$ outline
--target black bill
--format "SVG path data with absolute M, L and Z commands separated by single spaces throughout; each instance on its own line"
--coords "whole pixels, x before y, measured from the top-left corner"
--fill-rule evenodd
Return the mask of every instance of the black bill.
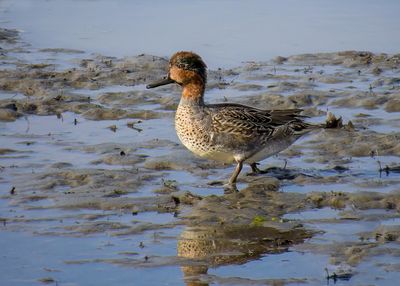
M 176 82 L 168 77 L 167 77 L 162 80 L 151 83 L 146 86 L 147 89 L 149 89 L 164 85 L 170 84 Z

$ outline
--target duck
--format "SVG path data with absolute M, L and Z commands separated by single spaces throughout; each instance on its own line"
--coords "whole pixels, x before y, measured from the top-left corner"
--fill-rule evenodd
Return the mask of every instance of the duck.
M 181 98 L 175 114 L 175 127 L 178 138 L 185 147 L 195 154 L 201 157 L 222 162 L 228 164 L 237 164 L 226 185 L 224 190 L 237 190 L 236 183 L 244 164 L 248 164 L 251 168 L 252 172 L 257 174 L 262 172 L 257 166 L 258 162 L 274 155 L 286 149 L 302 136 L 318 126 L 305 122 L 306 116 L 301 115 L 302 109 L 275 109 L 267 110 L 235 103 L 205 104 L 204 99 L 207 80 L 207 66 L 199 55 L 190 51 L 178 51 L 169 60 L 168 74 L 162 79 L 145 86 L 150 89 L 169 84 L 175 83 L 182 87 Z

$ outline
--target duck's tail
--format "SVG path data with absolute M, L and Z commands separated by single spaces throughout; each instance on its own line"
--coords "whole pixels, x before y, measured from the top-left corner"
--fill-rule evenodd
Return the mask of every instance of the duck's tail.
M 307 116 L 297 115 L 296 118 L 297 119 L 290 123 L 291 127 L 295 132 L 296 134 L 300 136 L 310 132 L 314 130 L 321 129 L 331 129 L 340 128 L 344 127 L 342 117 L 336 117 L 333 113 L 329 112 L 328 111 L 326 119 L 324 123 L 311 123 L 305 122 L 301 119 L 306 118 L 307 118 Z

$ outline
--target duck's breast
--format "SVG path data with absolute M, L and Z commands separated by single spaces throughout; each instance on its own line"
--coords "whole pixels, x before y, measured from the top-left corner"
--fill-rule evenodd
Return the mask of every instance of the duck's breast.
M 211 137 L 212 130 L 211 124 L 211 120 L 207 114 L 202 107 L 186 105 L 179 105 L 176 112 L 175 119 L 175 128 L 178 136 L 183 145 L 191 151 L 199 156 L 203 156 L 209 152 L 213 149 Z

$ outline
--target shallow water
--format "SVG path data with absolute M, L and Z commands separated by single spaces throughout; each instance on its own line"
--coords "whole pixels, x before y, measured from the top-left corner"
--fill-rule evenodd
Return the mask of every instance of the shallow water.
M 151 256 L 153 251 L 159 255 L 174 255 L 176 251 L 176 244 L 174 239 L 163 238 L 162 246 L 150 235 L 139 236 L 134 239 L 124 237 L 122 238 L 100 235 L 76 239 L 66 237 L 42 236 L 34 236 L 21 233 L 2 231 L 1 238 L 3 249 L 3 256 L 8 259 L 1 259 L 2 281 L 6 285 L 34 285 L 41 284 L 37 280 L 42 278 L 51 277 L 55 280 L 50 284 L 69 285 L 88 285 L 92 284 L 103 285 L 131 283 L 135 285 L 181 285 L 181 274 L 179 268 L 170 266 L 160 271 L 156 268 L 143 268 L 125 267 L 111 263 L 94 262 L 98 260 L 133 258 L 139 260 L 144 260 L 145 255 Z M 162 232 L 163 235 L 175 236 L 177 232 Z M 143 249 L 139 247 L 141 241 L 147 246 Z M 14 251 L 17 246 L 18 252 Z
M 303 2 L 293 0 L 277 1 L 254 1 L 250 4 L 238 1 L 196 1 L 188 3 L 184 1 L 130 1 L 122 0 L 111 2 L 104 0 L 88 1 L 48 0 L 21 0 L 17 1 L 3 0 L 0 4 L 2 26 L 22 30 L 24 38 L 36 48 L 67 48 L 99 53 L 118 57 L 146 53 L 162 56 L 168 56 L 177 50 L 195 50 L 203 56 L 211 68 L 239 65 L 243 61 L 259 61 L 268 60 L 279 55 L 285 56 L 293 54 L 347 50 L 366 50 L 391 53 L 398 52 L 400 40 L 393 36 L 397 33 L 400 22 L 397 12 L 400 8 L 399 2 L 395 0 L 387 1 L 383 4 L 375 1 L 336 1 L 327 3 L 315 0 Z M 74 15 L 73 22 L 69 15 Z
M 169 114 L 166 118 L 143 120 L 135 125 L 143 131 L 134 130 L 126 125 L 133 119 L 105 120 L 93 121 L 71 112 L 63 112 L 61 119 L 53 115 L 41 116 L 29 115 L 8 123 L 1 122 L 2 148 L 16 150 L 1 157 L 3 167 L 1 185 L 3 198 L 0 205 L 3 222 L 1 240 L 7 250 L 4 254 L 2 269 L 6 270 L 2 280 L 9 285 L 30 285 L 50 276 L 50 282 L 65 285 L 75 284 L 82 285 L 94 283 L 101 285 L 132 283 L 140 285 L 184 285 L 189 277 L 181 270 L 182 262 L 176 259 L 177 243 L 184 228 L 179 221 L 180 214 L 172 212 L 142 211 L 133 215 L 130 210 L 118 209 L 118 205 L 109 209 L 80 207 L 72 203 L 66 209 L 58 207 L 63 198 L 50 193 L 67 194 L 75 191 L 73 183 L 67 182 L 51 187 L 49 195 L 24 200 L 24 193 L 34 195 L 40 193 L 44 186 L 40 181 L 41 174 L 50 174 L 65 170 L 61 162 L 66 165 L 67 170 L 108 170 L 118 172 L 125 170 L 147 170 L 146 162 L 155 158 L 162 158 L 178 151 L 189 159 L 193 156 L 181 148 L 173 129 L 173 120 Z M 313 141 L 320 139 L 321 134 L 314 134 L 299 141 L 296 146 L 308 146 L 301 156 L 289 156 L 284 153 L 267 161 L 268 166 L 284 166 L 284 159 L 288 160 L 288 168 L 311 176 L 309 182 L 301 183 L 286 179 L 281 181 L 281 191 L 289 193 L 309 194 L 314 191 L 355 193 L 363 191 L 373 191 L 389 194 L 398 189 L 400 177 L 397 173 L 384 174 L 379 173 L 377 160 L 389 165 L 398 163 L 398 156 L 359 157 L 349 158 L 344 171 L 332 170 L 333 165 L 329 162 L 307 161 L 313 158 Z M 194 280 L 212 284 L 263 284 L 278 280 L 291 285 L 320 285 L 326 281 L 324 268 L 330 265 L 331 253 L 293 247 L 288 252 L 263 254 L 256 259 L 250 259 L 246 262 L 212 266 Z M 341 220 L 340 211 L 328 207 L 308 210 L 283 216 L 285 220 L 299 221 L 311 229 L 324 232 L 307 241 L 307 245 L 329 245 L 339 243 L 357 243 L 360 239 L 359 233 L 372 231 L 382 225 L 398 225 L 398 218 L 383 220 L 380 212 L 370 220 Z M 210 186 L 208 182 L 217 180 L 222 181 L 229 175 L 233 167 L 206 170 L 202 176 L 198 168 L 145 171 L 154 176 L 136 188 L 114 195 L 133 200 L 155 196 L 154 191 L 166 184 L 171 184 L 181 190 L 206 197 L 212 195 L 218 196 L 222 194 L 220 185 Z M 398 113 L 388 113 L 383 109 L 368 110 L 361 108 L 334 107 L 334 112 L 342 115 L 345 121 L 354 120 L 356 114 L 367 113 L 373 118 L 398 119 Z M 365 282 L 381 275 L 380 270 L 370 275 L 371 267 L 368 259 L 357 266 L 357 274 L 348 281 L 339 280 L 338 285 L 354 285 L 358 281 Z M 78 94 L 90 96 L 95 103 L 100 95 L 110 92 L 129 92 L 129 88 L 124 86 L 110 86 L 97 90 L 73 90 Z M 108 156 L 121 157 L 120 151 L 126 152 L 127 156 L 138 155 L 143 157 L 132 165 L 117 160 L 114 164 L 100 159 Z M 377 132 L 394 131 L 389 124 L 379 123 L 367 127 Z M 378 285 L 391 285 L 396 279 L 396 272 L 390 272 Z M 226 94 L 242 100 L 246 92 L 228 88 Z M 209 100 L 215 102 L 221 101 L 219 91 L 215 89 L 209 93 Z M 12 186 L 16 186 L 17 199 L 6 195 Z M 384 259 L 388 263 L 395 263 L 396 259 L 386 255 Z M 316 122 L 324 120 L 322 116 L 311 119 Z M 238 188 L 244 188 L 248 185 L 241 181 Z M 324 181 L 328 178 L 334 178 L 338 182 Z M 115 132 L 109 129 L 113 124 L 117 127 Z M 296 93 L 287 92 L 284 96 L 288 97 Z M 190 208 L 181 212 L 190 215 Z M 111 223 L 122 224 L 114 229 Z M 244 84 L 252 81 L 243 78 Z M 358 216 L 368 218 L 367 213 Z M 324 85 L 317 88 L 324 91 Z M 135 89 L 145 89 L 142 85 Z M 129 232 L 124 234 L 125 226 Z M 135 108 L 142 108 L 139 103 Z
M 0 106 L 14 104 L 20 114 L 0 123 L 0 243 L 3 247 L 0 284 L 9 285 L 99 285 L 122 284 L 147 285 L 323 285 L 327 283 L 325 267 L 331 273 L 346 270 L 347 278 L 338 278 L 335 285 L 394 285 L 399 278 L 398 272 L 400 181 L 398 144 L 400 112 L 393 107 L 399 92 L 399 64 L 375 58 L 374 64 L 364 64 L 364 54 L 316 54 L 291 57 L 280 64 L 268 60 L 281 54 L 326 50 L 303 35 L 318 28 L 314 38 L 324 39 L 325 33 L 336 40 L 331 49 L 356 48 L 392 52 L 389 48 L 396 47 L 398 39 L 389 35 L 399 19 L 391 16 L 398 3 L 389 1 L 384 8 L 367 0 L 359 10 L 360 2 L 346 3 L 347 12 L 343 15 L 340 1 L 329 7 L 313 0 L 306 5 L 291 1 L 279 3 L 260 2 L 258 8 L 271 8 L 270 18 L 254 12 L 257 6 L 227 1 L 218 2 L 204 27 L 209 33 L 206 44 L 187 36 L 190 45 L 182 44 L 177 34 L 159 33 L 177 38 L 168 41 L 171 45 L 155 45 L 154 41 L 125 36 L 145 27 L 156 37 L 156 25 L 150 17 L 131 17 L 140 12 L 151 10 L 161 19 L 185 8 L 201 11 L 209 2 L 160 4 L 156 7 L 146 2 L 68 1 L 62 0 L 36 1 L 0 1 L 3 27 L 23 29 L 22 39 L 14 44 L 7 44 L 0 68 L 7 71 L 0 80 L 14 83 L 0 90 Z M 198 158 L 182 147 L 174 131 L 173 111 L 179 100 L 179 87 L 162 88 L 150 93 L 145 88 L 147 79 L 164 74 L 165 62 L 155 57 L 118 58 L 143 52 L 169 56 L 171 50 L 194 47 L 204 56 L 211 69 L 206 101 L 212 103 L 230 101 L 266 108 L 304 108 L 313 123 L 325 122 L 326 110 L 342 117 L 345 128 L 320 130 L 299 140 L 287 150 L 261 163 L 260 168 L 270 171 L 263 176 L 246 176 L 247 166 L 239 178 L 237 194 L 224 194 L 222 185 L 234 168 Z M 276 37 L 280 37 L 273 50 L 257 51 L 241 37 L 231 36 L 221 41 L 220 33 L 232 35 L 231 29 L 248 29 L 247 25 L 268 25 L 277 21 L 274 10 L 286 11 L 282 17 L 291 17 L 293 22 L 281 27 L 268 37 L 245 33 L 265 46 Z M 207 29 L 207 24 L 215 28 L 216 14 L 228 4 L 233 6 L 225 10 L 227 22 L 237 19 L 236 5 L 254 18 L 245 26 L 225 25 L 227 30 Z M 383 18 L 379 26 L 363 21 L 365 28 L 359 28 L 362 18 L 374 13 Z M 91 8 L 99 18 L 82 28 L 87 12 Z M 100 21 L 101 16 L 123 11 L 123 15 L 114 21 Z M 345 24 L 351 26 L 363 40 L 353 37 L 347 42 L 351 29 L 342 29 Z M 299 9 L 309 11 L 309 22 L 299 21 Z M 76 22 L 69 22 L 63 17 L 71 10 L 76 11 Z M 117 57 L 111 60 L 91 53 L 98 52 Z M 294 38 L 292 26 L 296 21 L 301 24 Z M 29 27 L 25 15 L 28 11 L 32 16 Z M 229 66 L 231 69 L 213 70 L 216 66 Z M 167 28 L 174 29 L 178 23 L 168 22 Z M 73 50 L 39 50 L 59 47 Z M 13 81 L 20 76 L 25 77 L 22 83 Z M 387 41 L 377 41 L 375 34 Z M 373 72 L 377 66 L 383 71 Z

